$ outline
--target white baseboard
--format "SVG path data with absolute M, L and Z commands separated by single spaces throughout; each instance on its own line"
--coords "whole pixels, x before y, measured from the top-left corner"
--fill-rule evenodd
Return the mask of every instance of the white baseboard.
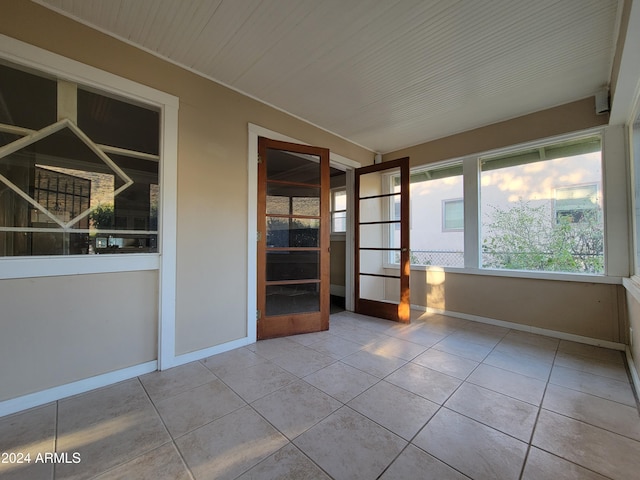
M 415 310 L 424 311 L 428 313 L 440 314 L 472 321 L 499 326 L 516 330 L 543 335 L 564 340 L 622 351 L 626 351 L 626 344 L 608 341 L 547 329 L 505 321 L 474 315 L 456 312 L 417 305 L 411 305 L 411 309 Z
M 110 385 L 158 370 L 158 361 L 153 361 L 66 384 L 0 402 L 0 417 L 4 416 L 39 406 L 71 396 Z M 171 368 L 205 358 L 256 342 L 253 338 L 245 337 L 234 341 L 174 357 L 171 362 Z
M 43 405 L 63 398 L 82 393 L 98 388 L 106 386 L 141 375 L 152 372 L 157 370 L 157 361 L 152 361 L 115 371 L 99 375 L 67 384 L 40 391 L 0 402 L 0 417 L 31 408 Z
M 627 362 L 632 379 L 632 383 L 636 393 L 636 398 L 640 398 L 640 378 L 631 354 L 631 350 L 628 347 L 625 349 Z
M 232 341 L 219 345 L 176 356 L 171 363 L 171 367 L 177 366 L 210 357 L 211 356 L 254 343 L 257 340 L 245 337 L 240 339 Z

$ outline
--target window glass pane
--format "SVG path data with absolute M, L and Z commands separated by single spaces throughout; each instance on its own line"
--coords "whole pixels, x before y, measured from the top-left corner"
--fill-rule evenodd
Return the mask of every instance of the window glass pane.
M 1 147 L 21 138 L 23 137 L 21 135 L 11 134 L 0 131 L 0 147 Z
M 346 191 L 343 190 L 339 191 L 334 191 L 332 197 L 332 204 L 331 208 L 333 212 L 334 211 L 346 210 L 346 204 L 347 198 Z
M 555 218 L 557 223 L 565 222 L 576 223 L 584 220 L 585 215 L 594 214 L 598 215 L 598 186 L 594 184 L 571 187 L 561 187 L 556 189 L 555 194 Z
M 82 89 L 78 89 L 78 126 L 91 138 L 94 143 L 118 147 L 130 150 L 157 155 L 159 151 L 159 112 Z
M 343 189 L 339 190 L 333 190 L 331 194 L 331 231 L 334 233 L 339 233 L 346 232 L 346 217 L 347 199 L 346 190 Z
M 36 75 L 5 65 L 0 65 L 0 123 L 12 125 L 35 130 L 39 130 L 57 121 L 57 81 Z
M 0 173 L 5 178 L 0 180 L 0 226 L 13 230 L 4 234 L 0 243 L 0 256 L 29 255 L 70 255 L 100 253 L 157 252 L 158 162 L 113 155 L 103 158 L 98 155 L 71 130 L 65 128 L 0 159 Z M 133 182 L 116 195 L 116 190 L 132 181 Z
M 338 233 L 342 232 L 346 232 L 346 212 L 345 211 L 341 212 L 336 212 L 332 214 L 332 232 Z
M 414 265 L 453 267 L 464 267 L 463 196 L 463 187 L 462 164 L 457 163 L 412 171 L 410 177 L 410 189 L 411 217 L 410 224 L 411 243 L 410 262 Z M 392 235 L 392 246 L 399 246 L 399 232 Z M 395 254 L 390 257 L 392 262 L 399 263 L 399 255 Z
M 122 230 L 157 230 L 158 188 L 158 162 L 138 159 L 116 155 L 110 155 L 116 164 L 135 182 L 113 199 L 115 229 Z M 116 177 L 116 185 L 119 186 L 120 179 Z
M 443 230 L 462 230 L 464 227 L 464 209 L 463 200 L 448 200 L 443 202 Z
M 600 137 L 589 137 L 489 158 L 482 159 L 481 190 L 482 266 L 488 268 L 539 271 L 550 271 L 604 274 L 604 241 L 601 192 L 602 180 Z

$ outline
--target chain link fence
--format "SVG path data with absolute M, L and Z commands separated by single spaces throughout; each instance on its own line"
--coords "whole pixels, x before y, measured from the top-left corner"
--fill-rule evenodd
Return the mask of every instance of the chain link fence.
M 464 252 L 460 251 L 423 250 L 410 250 L 410 262 L 412 265 L 416 265 L 448 267 L 464 267 Z M 399 263 L 399 253 L 396 253 L 396 263 Z
M 582 254 L 573 256 L 572 268 L 550 268 L 548 259 L 554 258 L 554 253 L 548 253 L 546 257 L 548 261 L 534 262 L 533 257 L 540 257 L 540 253 L 532 254 L 525 252 L 511 253 L 491 253 L 483 252 L 483 265 L 486 267 L 514 269 L 523 269 L 522 265 L 513 267 L 511 263 L 515 257 L 521 264 L 525 259 L 530 261 L 525 262 L 528 266 L 527 270 L 554 271 L 563 271 L 600 274 L 604 260 L 603 254 Z M 464 251 L 425 250 L 410 250 L 410 261 L 412 265 L 448 267 L 464 268 Z M 400 254 L 396 253 L 395 263 L 399 263 Z

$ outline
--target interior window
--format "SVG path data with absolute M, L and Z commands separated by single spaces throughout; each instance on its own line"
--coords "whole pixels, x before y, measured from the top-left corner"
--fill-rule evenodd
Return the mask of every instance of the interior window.
M 0 149 L 0 256 L 75 255 L 114 253 L 145 253 L 157 251 L 157 228 L 159 189 L 159 112 L 155 110 L 73 87 L 59 90 L 55 81 L 2 64 L 0 75 L 0 136 L 4 142 Z M 57 113 L 58 103 L 78 106 L 77 111 Z M 58 100 L 57 95 L 78 95 L 76 98 Z

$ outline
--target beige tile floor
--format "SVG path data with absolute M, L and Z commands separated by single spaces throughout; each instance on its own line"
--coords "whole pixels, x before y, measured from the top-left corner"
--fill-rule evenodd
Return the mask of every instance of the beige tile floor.
M 44 452 L 68 453 L 70 463 L 0 464 L 0 478 L 5 479 L 311 479 L 602 479 L 636 479 L 640 470 L 640 418 L 621 352 L 614 351 L 439 315 L 415 315 L 413 323 L 407 326 L 344 312 L 332 316 L 330 331 L 265 341 L 162 372 L 157 372 L 0 419 L 0 452 L 31 453 L 31 459 Z M 80 463 L 73 463 L 73 453 L 79 454 Z

